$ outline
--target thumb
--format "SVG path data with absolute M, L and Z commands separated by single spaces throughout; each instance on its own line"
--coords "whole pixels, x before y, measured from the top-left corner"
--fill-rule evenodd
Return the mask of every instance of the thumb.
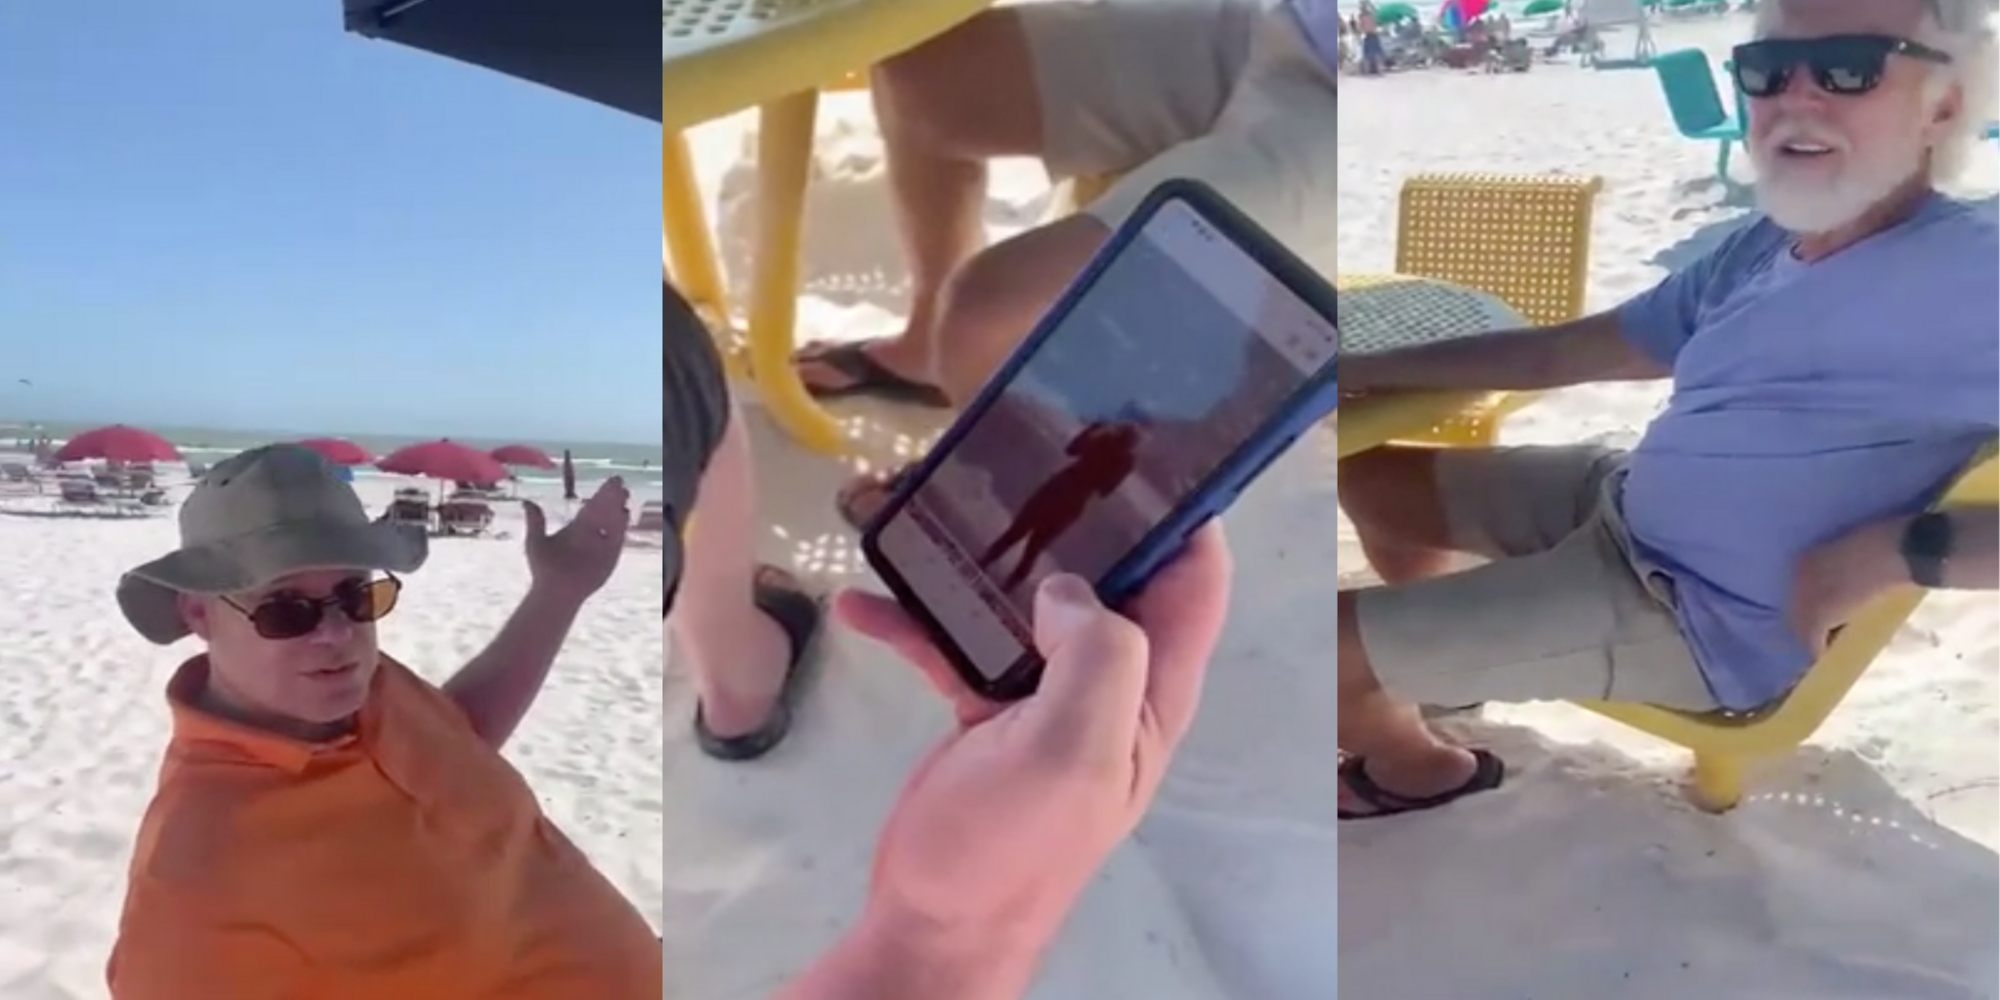
M 546 518 L 544 511 L 538 503 L 531 501 L 523 501 L 526 534 L 528 539 L 539 539 L 545 537 L 547 533 Z
M 1130 759 L 1146 690 L 1149 655 L 1147 638 L 1137 625 L 1103 605 L 1088 582 L 1071 574 L 1055 574 L 1044 580 L 1037 591 L 1034 613 L 1035 643 L 1046 664 L 1042 681 L 1029 709 L 1039 735 L 1049 741 L 1044 748 L 1065 757 Z

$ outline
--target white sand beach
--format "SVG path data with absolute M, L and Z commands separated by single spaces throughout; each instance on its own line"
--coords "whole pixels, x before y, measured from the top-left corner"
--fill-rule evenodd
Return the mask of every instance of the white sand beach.
M 1066 930 L 1032 996 L 1039 1000 L 1448 1000 L 1741 997 L 1769 1000 L 1970 1000 L 2000 996 L 2000 613 L 1990 595 L 1933 597 L 1809 747 L 1757 776 L 1749 802 L 1725 818 L 1698 813 L 1679 796 L 1682 753 L 1564 705 L 1499 708 L 1455 724 L 1469 740 L 1500 749 L 1515 771 L 1506 788 L 1430 815 L 1337 828 L 1333 785 L 1333 589 L 1367 572 L 1336 509 L 1331 436 L 1305 439 L 1227 518 L 1240 569 L 1232 621 L 1195 731 L 1142 835 L 1115 859 Z M 947 722 L 931 694 L 881 647 L 836 635 L 820 683 L 789 744 L 755 766 L 711 764 L 689 742 L 687 680 L 669 665 L 665 702 L 667 991 L 673 1000 L 763 1000 L 806 965 L 857 911 L 876 828 L 909 764 Z M 1712 179 L 1713 149 L 1676 136 L 1652 73 L 1542 65 L 1518 77 L 1431 72 L 1342 83 L 1340 249 L 1345 269 L 1389 269 L 1397 182 L 1417 170 L 1565 171 L 1605 177 L 1594 242 L 1591 306 L 1608 307 L 1691 258 L 1748 209 L 1750 168 L 1740 155 L 1733 184 Z M 887 218 L 879 151 L 865 97 L 841 95 L 823 105 L 823 151 L 811 197 L 801 338 L 882 335 L 898 329 L 903 274 Z M 767 554 L 833 585 L 868 583 L 829 501 L 845 467 L 794 448 L 758 420 Z M 1664 399 L 1658 386 L 1562 392 L 1509 422 L 1508 441 L 1633 440 Z M 744 275 L 754 198 L 748 157 L 755 121 L 741 115 L 698 131 L 697 154 L 730 268 Z M 1035 220 L 1048 202 L 1039 168 L 1010 162 L 999 169 L 988 215 L 996 236 Z M 865 404 L 843 407 L 874 463 L 911 450 L 935 425 Z M 1661 26 L 1661 50 L 1700 44 L 1716 58 L 1748 30 L 1745 18 Z M 1976 157 L 1976 176 L 2000 177 L 1990 142 Z
M 89 1000 L 106 996 L 103 969 L 115 931 L 133 835 L 150 794 L 168 730 L 162 687 L 193 643 L 162 650 L 143 641 L 119 616 L 111 594 L 120 573 L 177 545 L 172 511 L 145 520 L 0 519 L 0 756 L 0 996 L 13 1000 Z M 663 639 L 658 621 L 662 595 L 660 550 L 634 547 L 576 625 L 541 698 L 506 752 L 541 795 L 546 810 L 653 922 L 660 921 L 662 895 L 659 708 Z M 399 608 L 381 624 L 382 647 L 428 677 L 441 680 L 482 648 L 527 587 L 518 505 L 496 504 L 498 538 L 433 540 L 429 564 L 409 578 Z M 399 478 L 363 477 L 356 483 L 373 510 L 382 510 Z M 558 486 L 553 497 L 531 492 L 559 523 L 564 511 Z

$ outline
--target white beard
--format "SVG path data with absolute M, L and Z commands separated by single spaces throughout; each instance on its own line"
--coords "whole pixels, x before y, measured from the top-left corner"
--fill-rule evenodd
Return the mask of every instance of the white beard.
M 1763 146 L 1751 145 L 1748 152 L 1759 173 L 1755 194 L 1760 209 L 1774 222 L 1793 234 L 1806 235 L 1828 233 L 1854 221 L 1923 169 L 1922 142 L 1882 143 L 1866 149 L 1845 143 L 1824 130 L 1804 126 L 1776 129 Z M 1812 142 L 1831 147 L 1843 162 L 1827 179 L 1799 175 L 1826 169 L 1809 161 L 1794 162 L 1777 150 L 1786 142 Z

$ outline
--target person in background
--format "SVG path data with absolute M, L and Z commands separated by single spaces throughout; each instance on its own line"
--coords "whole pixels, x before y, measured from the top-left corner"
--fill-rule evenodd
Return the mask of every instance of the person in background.
M 882 831 L 863 909 L 842 939 L 776 1000 L 1018 1000 L 1029 989 L 1045 952 L 1096 871 L 1139 823 L 1196 713 L 1206 672 L 1226 618 L 1232 568 L 1220 527 L 1211 524 L 1191 536 L 1184 552 L 1162 569 L 1121 615 L 1099 604 L 1088 582 L 1064 573 L 1045 578 L 1036 593 L 1034 639 L 1047 664 L 1041 688 L 1028 699 L 1003 707 L 969 691 L 917 623 L 892 600 L 856 591 L 842 594 L 835 610 L 847 626 L 890 647 L 917 668 L 952 706 L 959 726 L 919 762 L 893 807 Z
M 630 518 L 623 482 L 607 480 L 565 527 L 551 534 L 539 506 L 525 504 L 528 590 L 489 646 L 439 686 L 378 648 L 376 624 L 397 607 L 403 581 L 427 560 L 423 532 L 369 517 L 358 495 L 316 451 L 275 444 L 237 455 L 210 468 L 180 507 L 180 548 L 124 574 L 116 589 L 118 608 L 138 633 L 162 647 L 192 636 L 202 648 L 182 663 L 166 688 L 173 731 L 130 863 L 127 894 L 106 976 L 113 1000 L 274 1000 L 320 996 L 380 1000 L 652 1000 L 663 986 L 662 954 L 657 936 L 639 913 L 542 811 L 533 790 L 499 752 L 528 713 L 578 613 L 618 564 Z

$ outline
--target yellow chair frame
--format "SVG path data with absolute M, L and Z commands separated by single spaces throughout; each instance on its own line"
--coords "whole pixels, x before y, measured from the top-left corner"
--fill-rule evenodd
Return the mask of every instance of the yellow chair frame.
M 1407 178 L 1400 191 L 1395 272 L 1449 282 L 1493 294 L 1536 325 L 1551 325 L 1580 318 L 1584 312 L 1595 202 L 1604 185 L 1600 177 L 1573 175 L 1510 175 L 1486 173 L 1422 173 Z M 1489 446 L 1494 443 L 1501 419 L 1536 400 L 1535 393 L 1495 393 L 1482 403 L 1468 408 L 1410 443 L 1456 446 Z
M 790 369 L 797 306 L 798 260 L 819 93 L 810 91 L 763 104 L 757 151 L 758 237 L 747 311 L 750 336 L 742 335 L 730 322 L 728 293 L 693 169 L 692 157 L 685 135 L 675 128 L 665 131 L 663 149 L 663 235 L 669 276 L 700 314 L 718 340 L 731 379 L 753 384 L 777 422 L 799 442 L 823 454 L 840 454 L 848 445 L 835 420 L 806 392 Z M 820 89 L 833 91 L 865 89 L 865 72 L 844 75 Z
M 1577 703 L 1582 707 L 1688 749 L 1695 754 L 1689 797 L 1701 808 L 1715 813 L 1730 810 L 1742 800 L 1747 767 L 1756 759 L 1788 754 L 1811 738 L 1923 600 L 1927 592 L 1907 586 L 1876 599 L 1836 634 L 1825 652 L 1795 688 L 1781 700 L 1753 714 L 1684 712 L 1655 706 L 1587 701 Z M 1943 499 L 1942 506 L 1991 506 L 2000 501 L 2000 464 L 1989 446 Z

